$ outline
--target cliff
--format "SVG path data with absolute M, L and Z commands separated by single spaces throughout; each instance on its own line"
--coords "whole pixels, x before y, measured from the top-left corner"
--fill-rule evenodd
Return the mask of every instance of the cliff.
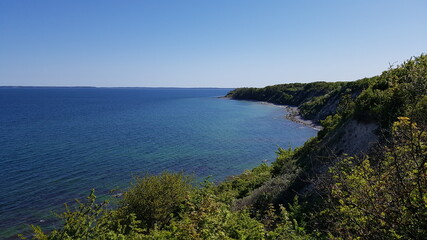
M 325 185 L 331 186 L 330 170 L 350 156 L 359 159 L 375 156 L 379 156 L 378 152 L 384 152 L 391 140 L 393 126 L 400 116 L 406 116 L 418 126 L 425 128 L 427 115 L 427 58 L 424 54 L 406 62 L 400 66 L 384 71 L 381 75 L 352 82 L 317 82 L 305 84 L 298 83 L 274 85 L 263 88 L 239 88 L 230 92 L 227 97 L 238 100 L 256 100 L 298 107 L 303 118 L 321 124 L 323 128 L 316 138 L 310 140 L 302 147 L 298 148 L 286 157 L 286 161 L 273 163 L 273 177 L 249 195 L 235 203 L 239 210 L 257 204 L 261 201 L 281 204 L 290 202 L 295 195 L 314 205 L 318 196 L 324 198 L 325 189 Z M 290 174 L 287 169 L 289 161 L 295 163 L 298 169 Z M 285 178 L 287 184 L 281 184 Z M 267 195 L 268 201 L 264 201 Z M 278 161 L 281 153 L 279 152 Z

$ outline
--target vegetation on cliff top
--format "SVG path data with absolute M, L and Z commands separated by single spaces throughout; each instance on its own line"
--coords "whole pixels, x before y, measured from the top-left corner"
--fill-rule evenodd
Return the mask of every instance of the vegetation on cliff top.
M 107 203 L 96 203 L 93 193 L 75 209 L 66 211 L 61 216 L 65 225 L 46 234 L 39 227 L 33 226 L 36 239 L 425 239 L 427 235 L 427 55 L 422 55 L 384 72 L 379 76 L 353 82 L 294 84 L 285 84 L 259 88 L 242 88 L 231 91 L 227 96 L 234 99 L 246 99 L 298 106 L 305 118 L 321 123 L 324 128 L 317 136 L 296 149 L 278 149 L 276 161 L 270 165 L 263 164 L 238 176 L 230 178 L 216 185 L 206 181 L 196 186 L 189 177 L 178 173 L 165 172 L 157 176 L 148 175 L 137 179 L 119 202 L 118 207 L 110 208 Z M 362 128 L 373 132 L 375 139 L 355 137 Z M 348 152 L 344 146 L 363 146 L 356 151 Z

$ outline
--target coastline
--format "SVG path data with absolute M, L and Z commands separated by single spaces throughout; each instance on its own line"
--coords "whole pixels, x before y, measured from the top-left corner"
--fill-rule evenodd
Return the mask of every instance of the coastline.
M 288 105 L 284 105 L 276 104 L 264 101 L 251 100 L 243 99 L 234 99 L 230 97 L 222 96 L 217 98 L 222 98 L 241 101 L 241 100 L 258 102 L 262 104 L 265 104 L 272 105 L 284 108 L 287 112 L 284 117 L 286 119 L 313 129 L 319 131 L 323 129 L 322 125 L 317 124 L 310 120 L 304 119 L 301 115 L 299 110 L 298 107 Z
M 308 127 L 312 128 L 315 130 L 319 131 L 323 129 L 323 127 L 321 125 L 317 124 L 310 120 L 303 119 L 298 108 L 298 107 L 287 105 L 283 105 L 275 104 L 263 101 L 259 103 L 265 104 L 269 104 L 277 106 L 284 108 L 287 112 L 284 117 L 286 119 L 305 126 Z
M 285 118 L 289 120 L 312 128 L 318 131 L 322 130 L 323 128 L 321 125 L 317 124 L 310 120 L 303 119 L 303 118 L 300 113 L 298 107 L 294 107 L 286 105 L 284 106 L 288 112 L 285 116 Z

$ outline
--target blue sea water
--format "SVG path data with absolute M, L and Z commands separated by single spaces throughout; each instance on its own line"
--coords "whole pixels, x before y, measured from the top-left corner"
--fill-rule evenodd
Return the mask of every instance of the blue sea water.
M 277 106 L 247 101 L 236 101 L 216 97 L 225 95 L 230 89 L 104 88 L 0 88 L 0 238 L 10 238 L 18 233 L 29 229 L 28 224 L 36 224 L 48 228 L 55 224 L 52 211 L 60 211 L 63 204 L 88 195 L 91 189 L 95 187 L 97 195 L 106 196 L 112 188 L 126 189 L 133 176 L 143 173 L 158 173 L 165 170 L 186 172 L 200 179 L 211 175 L 214 182 L 259 165 L 263 160 L 273 161 L 278 147 L 294 147 L 302 145 L 309 138 L 316 135 L 316 131 L 284 119 L 285 109 Z

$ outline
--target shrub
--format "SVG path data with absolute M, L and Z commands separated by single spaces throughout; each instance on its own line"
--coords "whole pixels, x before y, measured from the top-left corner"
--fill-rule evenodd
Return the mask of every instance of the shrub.
M 245 170 L 241 175 L 231 177 L 218 185 L 218 194 L 223 194 L 226 192 L 232 192 L 232 195 L 237 198 L 242 198 L 248 195 L 252 191 L 260 186 L 269 179 L 272 177 L 270 171 L 271 167 L 264 163 L 256 167 L 251 170 Z
M 321 139 L 325 136 L 330 132 L 340 125 L 342 121 L 342 116 L 339 114 L 333 114 L 335 115 L 330 115 L 323 120 L 321 120 L 321 123 L 323 128 L 318 134 L 318 138 Z
M 157 225 L 160 228 L 170 222 L 171 218 L 179 212 L 180 206 L 188 196 L 193 188 L 191 184 L 192 180 L 191 178 L 180 173 L 163 172 L 159 175 L 146 175 L 143 177 L 137 177 L 129 190 L 124 195 L 122 202 L 125 210 L 130 214 L 135 214 L 138 220 L 140 220 L 143 227 L 149 230 L 153 228 Z
M 392 143 L 384 149 L 381 155 L 363 159 L 353 158 L 346 158 L 332 170 L 334 182 L 330 190 L 333 207 L 329 210 L 331 214 L 331 219 L 336 219 L 336 223 L 331 233 L 335 236 L 350 239 L 357 235 L 362 239 L 424 239 L 427 233 L 427 133 L 405 117 L 400 117 L 398 122 L 394 123 L 392 130 Z
M 279 148 L 276 152 L 277 156 L 276 160 L 272 164 L 272 174 L 275 176 L 282 174 L 294 174 L 297 169 L 296 161 L 294 158 L 294 152 L 291 148 L 287 149 Z
M 236 200 L 233 205 L 233 209 L 238 210 L 245 209 L 251 207 L 258 210 L 264 210 L 268 207 L 268 203 L 275 203 L 279 201 L 282 195 L 290 186 L 296 179 L 297 173 L 292 174 L 286 174 L 277 176 L 266 181 L 263 185 L 258 188 L 254 190 L 247 196 L 241 199 Z
M 131 214 L 125 216 L 116 210 L 109 210 L 107 207 L 108 202 L 96 203 L 96 197 L 93 189 L 91 193 L 88 197 L 86 202 L 77 201 L 79 206 L 72 212 L 66 204 L 66 211 L 58 216 L 65 222 L 62 228 L 56 229 L 48 234 L 43 232 L 41 228 L 37 226 L 32 226 L 35 239 L 44 240 L 60 240 L 83 239 L 133 239 L 142 231 L 137 226 L 139 222 L 135 219 L 135 215 Z

